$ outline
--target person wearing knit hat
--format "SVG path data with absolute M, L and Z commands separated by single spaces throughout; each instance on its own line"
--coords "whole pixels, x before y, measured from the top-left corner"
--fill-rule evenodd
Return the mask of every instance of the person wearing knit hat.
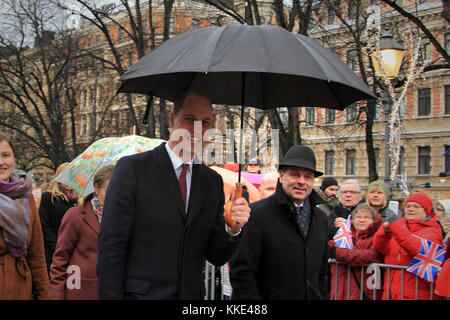
M 333 177 L 329 176 L 324 178 L 320 187 L 319 194 L 323 199 L 328 202 L 319 205 L 319 208 L 325 212 L 328 217 L 334 208 L 339 204 L 339 200 L 337 194 L 339 191 L 339 185 L 337 180 Z
M 391 220 L 393 215 L 397 216 L 395 212 L 388 208 L 390 194 L 389 190 L 385 183 L 381 181 L 374 181 L 369 184 L 366 194 L 366 199 L 367 203 L 375 209 L 382 217 L 383 221 Z
M 336 197 L 339 190 L 339 185 L 336 179 L 335 178 L 330 176 L 331 177 L 325 177 L 322 182 L 320 189 L 328 198 L 334 198 Z M 338 187 L 336 188 L 329 188 L 331 187 Z
M 444 244 L 440 225 L 437 222 L 436 215 L 432 210 L 432 201 L 428 196 L 422 193 L 413 193 L 405 200 L 404 205 L 405 209 L 403 218 L 385 221 L 375 234 L 373 241 L 375 249 L 381 254 L 385 256 L 384 263 L 387 264 L 409 266 L 412 260 L 419 252 L 422 245 L 422 239 L 428 240 L 440 245 Z M 427 281 L 409 272 L 405 272 L 399 269 L 392 269 L 387 277 L 385 274 L 385 279 L 383 299 L 402 300 L 426 300 L 430 299 L 430 282 Z M 434 299 L 438 298 L 435 294 Z

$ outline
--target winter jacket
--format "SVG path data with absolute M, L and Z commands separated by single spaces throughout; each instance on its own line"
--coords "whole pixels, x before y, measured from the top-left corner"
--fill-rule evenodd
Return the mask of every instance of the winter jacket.
M 422 238 L 433 242 L 442 245 L 442 236 L 441 229 L 437 222 L 436 216 L 433 212 L 423 220 L 410 220 L 400 219 L 390 224 L 389 227 L 390 231 L 386 232 L 384 227 L 379 228 L 374 237 L 374 246 L 377 251 L 385 256 L 384 263 L 394 265 L 409 266 L 412 260 L 419 252 L 421 246 Z M 390 269 L 389 276 L 385 273 L 383 299 L 402 299 L 402 272 L 404 273 L 403 284 L 403 300 L 412 300 L 416 299 L 416 276 L 409 272 L 398 269 Z M 430 300 L 430 282 L 418 277 L 418 286 L 417 299 L 422 300 Z
M 327 277 L 328 259 L 327 219 L 325 214 L 315 206 L 323 201 L 317 193 L 313 190 L 309 197 L 311 205 L 311 217 L 308 234 L 304 237 L 296 220 L 297 216 L 292 202 L 284 192 L 280 183 L 278 182 L 276 192 L 272 196 L 251 204 L 251 216 L 244 229 L 244 234 L 235 255 L 230 262 L 231 283 L 233 288 L 233 299 L 272 299 L 298 299 L 303 300 L 328 299 Z
M 329 198 L 319 191 L 318 193 L 324 201 L 327 201 L 324 203 L 317 206 L 328 216 L 326 217 L 328 217 L 336 206 L 340 204 L 339 199 L 337 198 Z
M 358 236 L 352 224 L 353 249 L 348 249 L 336 247 L 333 239 L 329 241 L 331 255 L 338 263 L 330 263 L 331 277 L 331 281 L 330 300 L 358 300 L 367 298 L 372 300 L 381 298 L 381 290 L 375 290 L 375 298 L 373 288 L 369 288 L 367 284 L 368 278 L 372 276 L 372 273 L 367 271 L 367 267 L 361 267 L 373 263 L 382 263 L 383 257 L 377 252 L 373 246 L 373 237 L 375 233 L 382 224 L 382 219 L 379 213 L 373 223 L 365 230 L 358 233 Z M 362 295 L 360 290 L 361 286 L 361 268 L 363 271 L 363 280 L 364 290 Z
M 94 212 L 90 201 L 86 200 L 83 204 L 69 209 L 63 218 L 58 236 L 58 240 L 51 267 L 50 276 L 50 295 L 51 299 L 81 300 L 94 300 L 98 299 L 98 283 L 96 271 L 97 259 L 97 240 L 100 224 Z M 80 278 L 77 286 L 76 277 Z
M 52 197 L 52 192 L 44 192 L 42 195 L 41 201 L 39 209 L 39 214 L 42 227 L 42 231 L 44 239 L 44 246 L 47 266 L 47 270 L 50 271 L 50 268 L 57 241 L 59 228 L 61 224 L 61 221 L 66 211 L 77 204 L 77 200 L 66 201 L 61 197 Z

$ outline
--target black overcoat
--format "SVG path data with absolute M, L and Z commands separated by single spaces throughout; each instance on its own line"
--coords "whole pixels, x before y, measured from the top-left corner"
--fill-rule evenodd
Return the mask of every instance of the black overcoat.
M 202 271 L 206 259 L 213 264 L 220 266 L 229 260 L 237 246 L 238 240 L 228 236 L 225 230 L 223 181 L 216 172 L 202 164 L 193 164 L 188 213 L 186 214 L 180 189 L 171 160 L 163 143 L 153 150 L 137 155 L 122 157 L 118 162 L 113 173 L 107 190 L 98 242 L 98 259 L 97 268 L 99 292 L 99 299 L 203 299 L 204 291 L 204 278 Z
M 284 192 L 279 181 L 275 194 L 270 197 L 251 204 L 251 216 L 248 223 L 244 228 L 244 233 L 239 246 L 230 264 L 231 283 L 233 288 L 233 299 L 328 299 L 327 280 L 328 256 L 328 221 L 325 213 L 315 206 L 324 202 L 314 189 L 309 197 L 312 210 L 309 231 L 305 240 L 296 219 L 296 213 L 292 202 Z

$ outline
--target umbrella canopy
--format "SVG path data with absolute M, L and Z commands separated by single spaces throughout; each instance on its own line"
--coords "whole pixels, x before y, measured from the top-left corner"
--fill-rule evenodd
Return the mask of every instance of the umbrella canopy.
M 147 138 L 141 136 L 132 135 L 121 137 L 110 137 L 101 139 L 95 142 L 91 145 L 82 153 L 73 160 L 65 171 L 56 177 L 56 181 L 64 184 L 70 187 L 79 195 L 86 196 L 94 191 L 93 182 L 93 178 L 98 169 L 108 164 L 115 164 L 119 158 L 128 155 L 145 152 L 154 148 L 161 144 L 165 140 Z
M 209 167 L 214 170 L 222 176 L 224 187 L 225 199 L 228 200 L 232 194 L 234 188 L 235 188 L 238 181 L 238 173 L 222 168 L 214 166 Z M 260 196 L 257 188 L 251 183 L 244 178 L 241 178 L 241 183 L 246 187 L 249 194 L 249 202 L 254 202 L 260 200 Z
M 332 108 L 342 110 L 348 105 L 362 99 L 374 98 L 375 96 L 364 82 L 330 50 L 308 37 L 296 34 L 276 26 L 252 26 L 231 24 L 224 27 L 212 27 L 186 32 L 166 41 L 143 57 L 121 77 L 122 84 L 118 92 L 139 93 L 148 94 L 174 101 L 188 90 L 197 90 L 208 96 L 212 103 L 220 104 L 250 106 L 262 108 L 312 106 Z

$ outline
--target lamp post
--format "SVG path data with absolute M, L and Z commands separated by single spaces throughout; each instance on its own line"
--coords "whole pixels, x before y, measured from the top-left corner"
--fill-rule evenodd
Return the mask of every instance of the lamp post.
M 372 62 L 375 70 L 375 74 L 384 78 L 388 81 L 395 79 L 398 75 L 405 50 L 398 42 L 394 40 L 392 33 L 386 28 L 384 32 L 380 38 L 379 45 L 380 50 L 374 52 L 371 56 Z M 389 118 L 390 118 L 392 102 L 387 87 L 384 87 L 382 98 L 385 121 L 385 175 L 384 180 L 389 189 L 392 189 L 392 185 L 390 179 L 390 170 L 389 139 L 390 135 Z

